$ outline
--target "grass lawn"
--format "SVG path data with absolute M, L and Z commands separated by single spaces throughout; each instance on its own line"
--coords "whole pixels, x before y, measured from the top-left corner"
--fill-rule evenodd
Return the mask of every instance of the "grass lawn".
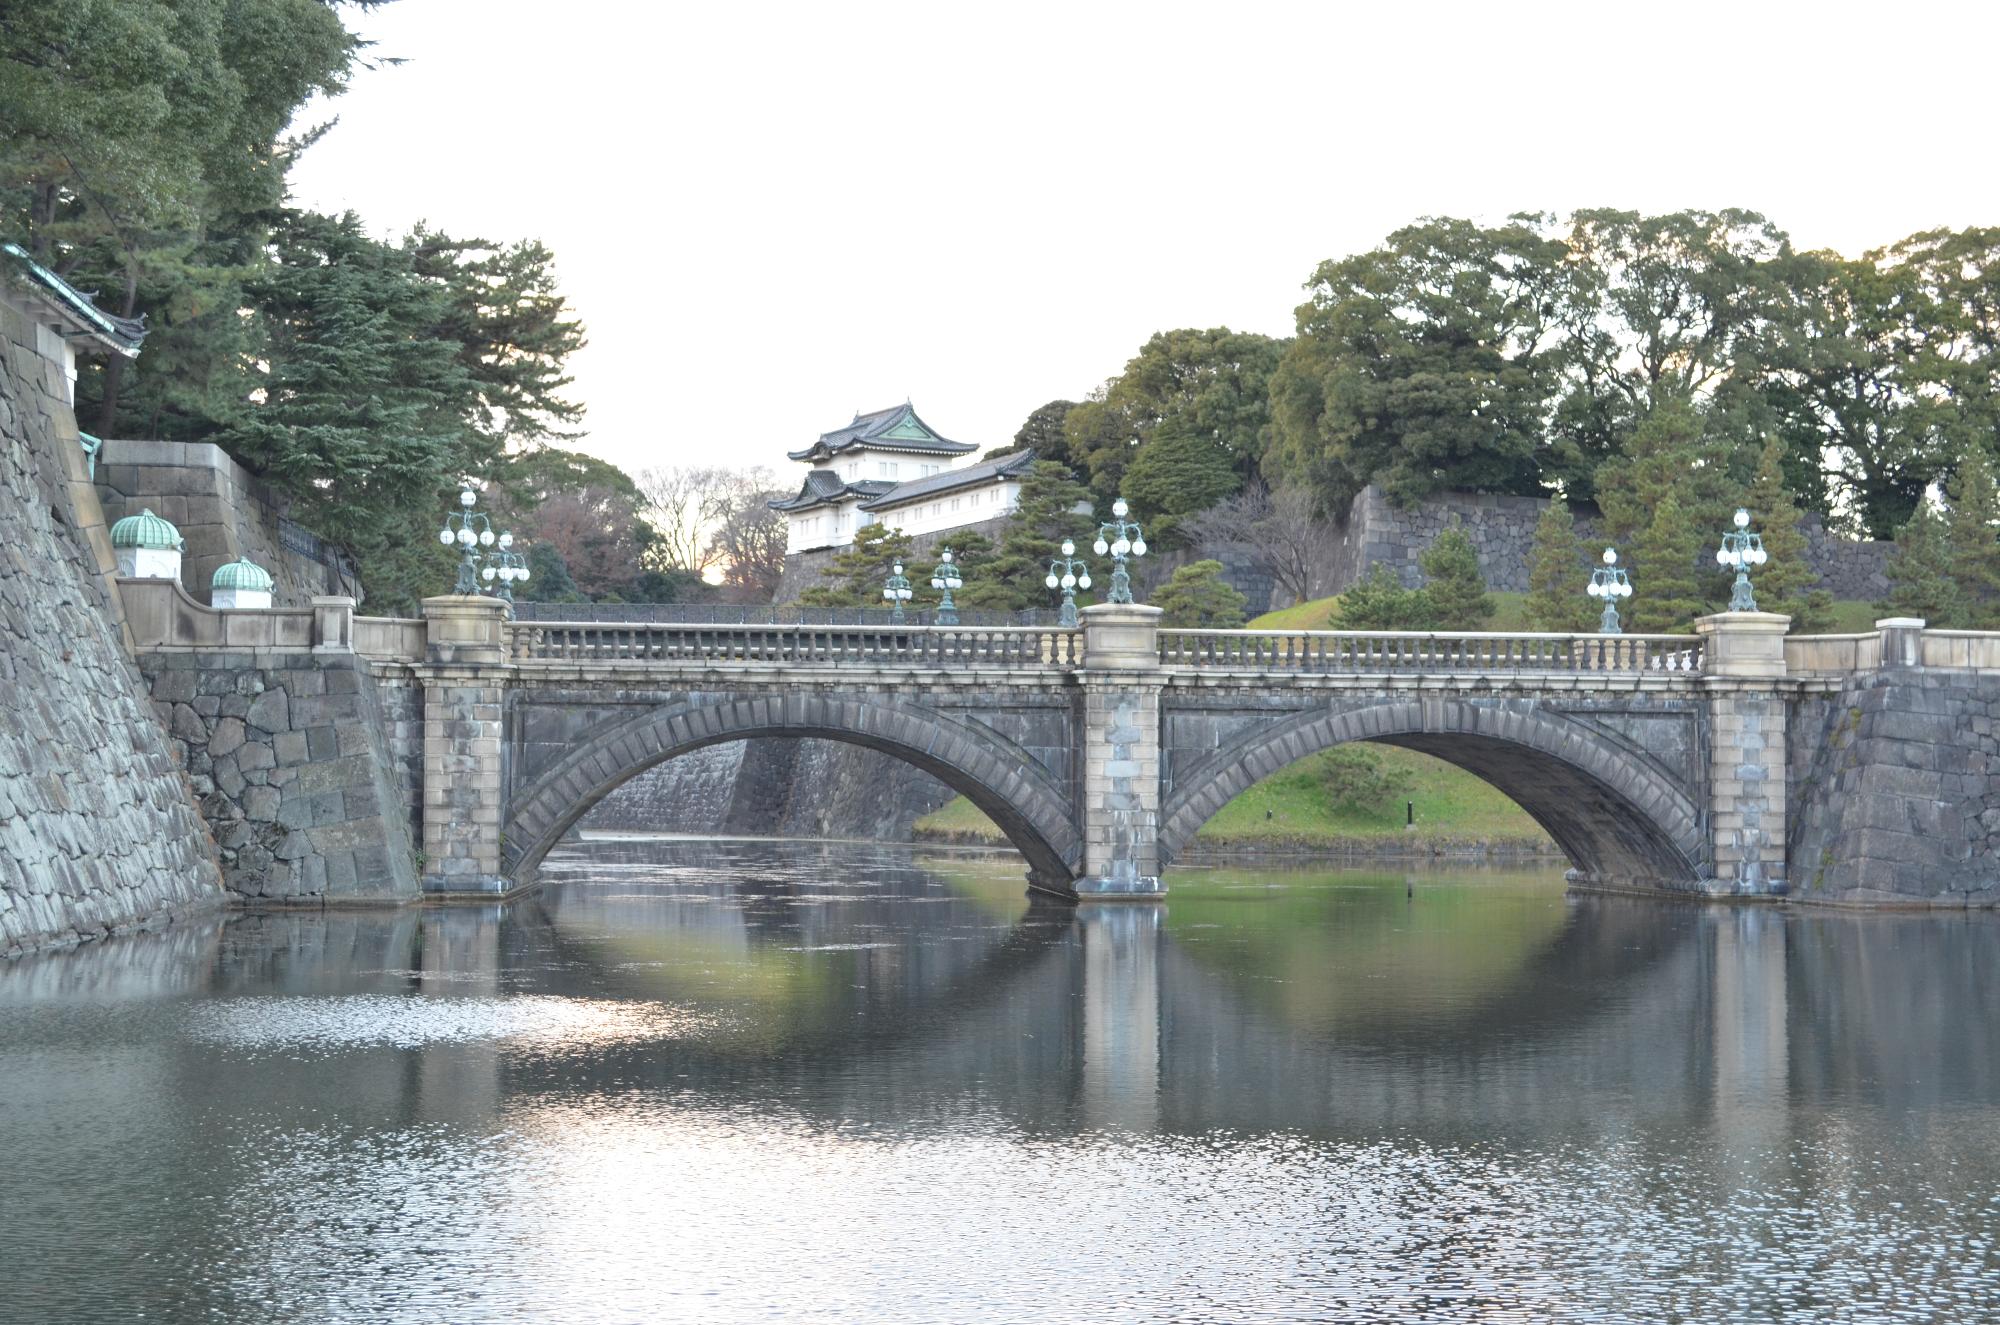
M 1249 621 L 1248 629 L 1333 629 L 1332 618 L 1340 601 L 1337 595 L 1268 612 Z M 1881 613 L 1874 604 L 1863 600 L 1834 600 L 1834 622 L 1829 634 L 1868 633 Z M 1484 629 L 1496 631 L 1527 630 L 1525 593 L 1494 592 L 1495 613 Z
M 1433 757 L 1394 746 L 1366 745 L 1386 768 L 1406 770 L 1412 786 L 1392 803 L 1371 810 L 1334 804 L 1317 773 L 1317 756 L 1310 756 L 1253 786 L 1223 807 L 1197 834 L 1199 844 L 1333 849 L 1346 845 L 1375 846 L 1395 840 L 1419 849 L 1477 842 L 1554 849 L 1545 833 L 1506 796 L 1480 779 Z M 915 823 L 918 838 L 965 842 L 1004 842 L 998 827 L 961 796 Z M 1405 831 L 1405 800 L 1415 804 L 1416 830 Z

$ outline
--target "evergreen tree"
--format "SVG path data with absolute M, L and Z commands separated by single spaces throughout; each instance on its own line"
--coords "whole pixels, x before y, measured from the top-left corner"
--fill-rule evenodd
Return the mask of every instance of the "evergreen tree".
M 1428 631 L 1442 628 L 1437 607 L 1426 589 L 1408 589 L 1386 563 L 1377 562 L 1366 577 L 1350 586 L 1340 594 L 1334 628 L 1346 630 L 1383 631 Z
M 1136 451 L 1126 469 L 1121 490 L 1132 505 L 1136 518 L 1144 522 L 1152 544 L 1163 547 L 1185 545 L 1178 531 L 1183 519 L 1233 495 L 1243 483 L 1230 454 L 1212 438 L 1198 435 L 1183 418 L 1162 421 L 1147 444 Z
M 1620 548 L 1637 548 L 1665 496 L 1673 493 L 1696 532 L 1721 534 L 1739 504 L 1745 474 L 1732 475 L 1732 450 L 1725 439 L 1706 432 L 1703 417 L 1687 404 L 1669 402 L 1653 411 L 1634 430 L 1621 457 L 1605 464 L 1596 476 L 1596 490 L 1609 542 Z M 1638 570 L 1652 573 L 1643 557 L 1635 555 Z
M 528 582 L 517 590 L 515 596 L 524 601 L 559 603 L 575 603 L 589 601 L 577 588 L 561 553 L 552 543 L 537 542 L 529 545 L 525 558 L 530 574 Z
M 1962 616 L 1968 629 L 1993 629 L 2000 625 L 2000 498 L 1987 450 L 1976 438 L 1963 446 L 1948 488 L 1947 534 L 1950 556 L 1950 573 L 1962 601 Z
M 404 253 L 367 237 L 358 218 L 291 212 L 274 238 L 276 262 L 249 287 L 260 308 L 263 340 L 252 380 L 259 400 L 220 438 L 230 451 L 295 500 L 297 519 L 355 553 L 372 606 L 405 611 L 436 585 L 406 580 L 407 564 L 397 552 L 418 531 L 433 527 L 464 476 L 483 474 L 496 454 L 464 422 L 478 391 L 458 356 L 460 346 L 431 334 L 444 316 L 446 295 L 414 276 Z
M 1484 628 L 1494 609 L 1494 602 L 1487 593 L 1475 550 L 1461 525 L 1454 519 L 1437 537 L 1419 560 L 1438 623 L 1436 629 L 1455 631 L 1476 631 Z
M 986 561 L 959 601 L 964 606 L 1003 611 L 1054 610 L 1059 600 L 1042 583 L 1063 539 L 1075 541 L 1079 555 L 1087 560 L 1097 524 L 1088 512 L 1089 493 L 1062 464 L 1037 460 L 1023 480 L 1016 509 L 1009 520 L 996 553 Z M 1101 578 L 1108 584 L 1109 569 L 1106 565 Z M 1091 567 L 1095 579 L 1100 568 Z
M 1964 594 L 1952 574 L 1952 551 L 1946 518 L 1928 501 L 1921 503 L 1909 521 L 1899 528 L 1887 570 L 1891 586 L 1889 596 L 1875 605 L 1885 616 L 1920 618 L 1933 628 L 1960 628 L 1967 618 Z
M 1162 609 L 1161 625 L 1168 627 L 1220 629 L 1238 629 L 1245 623 L 1246 598 L 1224 579 L 1222 563 L 1214 560 L 1200 560 L 1177 569 L 1168 582 L 1151 595 L 1151 604 Z
M 913 588 L 921 582 L 911 558 L 913 537 L 878 522 L 857 529 L 850 547 L 840 553 L 822 573 L 822 583 L 801 594 L 802 604 L 823 607 L 887 607 L 881 591 L 895 564 L 901 562 Z M 906 609 L 916 606 L 914 598 Z
M 1578 538 L 1571 509 L 1565 500 L 1550 501 L 1539 519 L 1533 537 L 1529 586 L 1526 606 L 1529 628 L 1539 631 L 1580 632 L 1596 629 L 1599 610 L 1586 591 L 1591 578 L 1591 561 Z
M 1696 568 L 1703 549 L 1702 535 L 1690 519 L 1677 496 L 1670 488 L 1663 496 L 1638 541 L 1637 551 L 1643 579 L 1636 573 L 1627 621 L 1628 628 L 1637 633 L 1677 633 L 1689 630 L 1694 619 L 1706 610 L 1706 600 Z
M 1808 540 L 1801 526 L 1802 515 L 1792 501 L 1783 466 L 1786 450 L 1775 435 L 1766 441 L 1746 502 L 1770 559 L 1753 577 L 1758 606 L 1765 611 L 1791 616 L 1791 634 L 1825 633 L 1833 624 L 1831 594 L 1815 586 L 1817 577 L 1808 560 Z

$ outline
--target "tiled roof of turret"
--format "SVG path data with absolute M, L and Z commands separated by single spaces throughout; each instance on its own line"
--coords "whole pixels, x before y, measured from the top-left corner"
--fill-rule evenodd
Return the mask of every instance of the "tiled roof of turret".
M 897 484 L 887 491 L 860 504 L 861 509 L 871 511 L 887 509 L 915 500 L 1024 475 L 1036 460 L 1036 453 L 1029 449 L 1014 454 L 958 469 L 949 470 Z
M 144 318 L 130 319 L 114 316 L 98 308 L 91 298 L 37 262 L 19 244 L 0 242 L 0 253 L 10 260 L 6 265 L 16 268 L 27 283 L 39 291 L 46 302 L 54 305 L 65 317 L 73 334 L 84 335 L 126 357 L 136 357 L 147 330 Z
M 777 500 L 767 503 L 771 509 L 788 512 L 809 509 L 816 506 L 833 504 L 850 495 L 865 499 L 872 498 L 892 489 L 896 485 L 886 480 L 859 480 L 851 483 L 841 479 L 835 471 L 828 469 L 814 469 L 808 473 L 798 495 L 792 499 Z
M 922 421 L 909 402 L 867 414 L 858 414 L 850 425 L 821 435 L 813 446 L 787 454 L 791 460 L 804 462 L 820 462 L 854 446 L 913 453 L 958 456 L 978 449 L 974 444 L 958 442 L 943 437 Z

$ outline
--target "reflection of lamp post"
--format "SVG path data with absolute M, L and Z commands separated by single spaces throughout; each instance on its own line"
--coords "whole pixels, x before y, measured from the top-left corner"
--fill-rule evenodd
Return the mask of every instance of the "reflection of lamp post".
M 931 580 L 931 586 L 941 592 L 942 596 L 935 620 L 937 625 L 950 626 L 958 624 L 952 593 L 962 587 L 963 580 L 960 568 L 955 564 L 953 552 L 948 547 L 942 549 L 939 562 Z
M 1075 601 L 1075 591 L 1079 589 L 1088 590 L 1092 583 L 1084 562 L 1074 557 L 1075 543 L 1066 538 L 1061 545 L 1061 556 L 1051 561 L 1045 584 L 1050 590 L 1061 589 L 1062 601 L 1058 621 L 1059 627 L 1072 628 L 1079 624 L 1079 616 Z
M 1591 583 L 1587 587 L 1587 594 L 1605 601 L 1599 629 L 1602 634 L 1621 634 L 1622 630 L 1615 602 L 1621 598 L 1629 598 L 1633 591 L 1627 571 L 1616 566 L 1617 554 L 1613 548 L 1607 547 L 1602 554 L 1603 566 L 1593 570 Z
M 1126 501 L 1121 497 L 1114 501 L 1112 509 L 1114 520 L 1101 526 L 1094 550 L 1100 557 L 1108 552 L 1113 558 L 1113 572 L 1107 602 L 1129 604 L 1133 602 L 1125 561 L 1126 556 L 1142 557 L 1147 550 L 1139 524 L 1124 519 L 1130 510 Z
M 905 622 L 904 605 L 912 596 L 910 581 L 905 577 L 903 563 L 898 559 L 893 563 L 892 574 L 886 579 L 882 597 L 891 603 L 891 622 L 900 625 Z
M 497 581 L 497 586 L 489 592 L 506 603 L 511 613 L 514 601 L 512 584 L 525 583 L 530 579 L 530 572 L 523 558 L 511 550 L 513 546 L 513 536 L 508 532 L 502 532 L 497 541 L 498 550 L 488 556 L 489 563 L 481 574 L 490 586 Z
M 1733 516 L 1734 529 L 1726 532 L 1716 555 L 1717 564 L 1726 570 L 1734 568 L 1736 575 L 1728 608 L 1731 612 L 1757 612 L 1747 571 L 1750 566 L 1761 566 L 1769 559 L 1759 535 L 1749 530 L 1750 515 L 1747 509 L 1739 508 Z
M 486 515 L 475 510 L 476 495 L 468 484 L 462 490 L 459 498 L 461 510 L 449 513 L 438 535 L 441 544 L 448 547 L 456 544 L 462 552 L 453 593 L 471 595 L 480 592 L 480 557 L 477 548 L 494 546 L 496 536 Z

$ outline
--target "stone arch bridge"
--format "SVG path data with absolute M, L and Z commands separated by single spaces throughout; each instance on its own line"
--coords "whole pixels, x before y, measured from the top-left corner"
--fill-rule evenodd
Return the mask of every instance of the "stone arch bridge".
M 312 852 L 326 850 L 328 888 L 378 861 L 353 843 L 402 805 L 411 826 L 399 885 L 393 847 L 377 881 L 348 895 L 491 896 L 533 883 L 542 857 L 611 789 L 650 766 L 705 745 L 755 736 L 829 737 L 885 752 L 926 770 L 985 810 L 1026 857 L 1031 887 L 1071 898 L 1157 895 L 1162 872 L 1214 812 L 1254 782 L 1315 751 L 1358 740 L 1400 745 L 1436 756 L 1487 779 L 1542 824 L 1567 855 L 1578 887 L 1779 895 L 1800 882 L 1793 857 L 1810 855 L 1807 885 L 1840 901 L 1959 892 L 1984 900 L 2000 822 L 1995 780 L 2000 636 L 1923 630 L 1921 622 L 1885 621 L 1869 635 L 1786 637 L 1786 617 L 1740 612 L 1704 618 L 1690 636 L 1162 630 L 1156 608 L 1106 605 L 1086 609 L 1079 629 L 512 622 L 492 599 L 436 597 L 414 621 L 355 617 L 351 599 L 318 599 L 310 612 L 213 612 L 169 582 L 121 581 L 121 591 L 141 661 L 163 711 L 204 762 L 198 771 L 221 804 L 216 832 L 226 851 L 265 818 L 288 830 L 268 838 L 272 877 L 315 875 Z M 237 749 L 272 721 L 292 727 L 251 765 Z M 312 696 L 241 698 L 285 681 Z M 288 895 L 253 880 L 237 889 L 256 898 Z
M 532 882 L 540 860 L 604 794 L 646 768 L 704 745 L 756 736 L 808 736 L 852 742 L 914 763 L 981 807 L 1024 855 L 1034 888 L 1076 897 L 1158 894 L 1161 870 L 1221 806 L 1257 780 L 1312 752 L 1353 740 L 1397 744 L 1436 755 L 1492 781 L 1552 833 L 1586 886 L 1766 892 L 1784 881 L 1785 714 L 1767 674 L 1781 666 L 1783 619 L 1744 615 L 1708 620 L 1699 636 L 1416 635 L 1161 630 L 1156 608 L 1103 606 L 1087 610 L 1082 628 L 912 628 L 512 623 L 481 599 L 428 602 L 423 661 L 407 664 L 410 683 L 423 687 L 422 830 L 428 889 L 458 892 L 506 889 Z

